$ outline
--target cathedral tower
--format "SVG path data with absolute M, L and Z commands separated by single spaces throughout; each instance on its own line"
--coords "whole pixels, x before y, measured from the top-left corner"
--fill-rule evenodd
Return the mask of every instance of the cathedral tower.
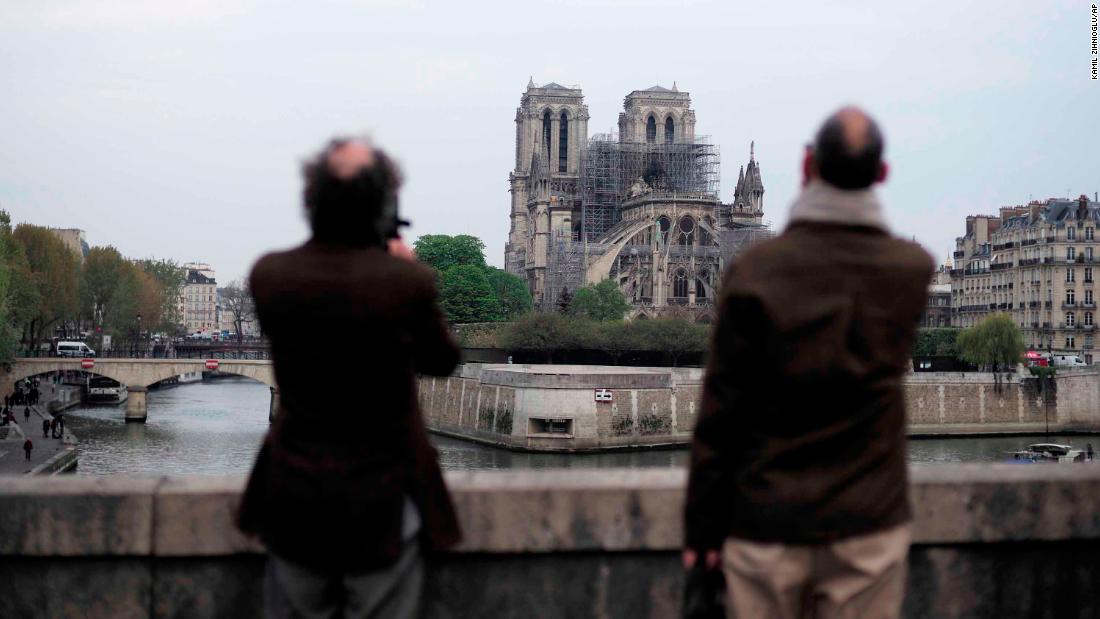
M 587 136 L 588 111 L 579 88 L 550 83 L 539 86 L 529 81 L 516 113 L 515 169 L 510 176 L 511 206 L 511 225 L 505 258 L 505 270 L 526 278 L 536 303 L 542 299 L 547 277 L 547 261 L 555 235 L 571 238 L 574 208 L 579 209 L 578 187 L 581 169 L 581 156 Z
M 633 91 L 624 98 L 624 111 L 619 116 L 619 134 L 621 142 L 667 144 L 676 143 L 689 143 L 694 140 L 695 130 L 695 113 L 690 107 L 690 95 L 686 92 L 679 92 L 674 83 L 672 90 L 658 85 L 642 90 Z

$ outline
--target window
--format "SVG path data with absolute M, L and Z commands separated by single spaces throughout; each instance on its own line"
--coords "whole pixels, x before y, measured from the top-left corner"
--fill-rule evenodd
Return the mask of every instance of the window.
M 1072 336 L 1067 336 L 1066 339 L 1066 347 L 1069 348 L 1074 348 L 1075 344 L 1075 338 Z
M 1076 256 L 1075 253 L 1075 247 L 1066 247 L 1066 260 L 1074 260 Z
M 1075 282 L 1075 268 L 1066 268 L 1066 277 L 1065 282 Z
M 559 153 L 558 170 L 561 174 L 567 171 L 568 163 L 568 139 L 569 121 L 566 113 L 563 111 L 560 117 L 559 138 Z
M 683 298 L 688 296 L 687 277 L 686 273 L 684 269 L 679 269 L 675 272 L 673 286 L 673 297 Z
M 1092 267 L 1086 267 L 1084 270 L 1084 282 L 1088 283 L 1093 281 L 1093 271 Z
M 1075 290 L 1066 290 L 1066 299 L 1065 303 L 1071 305 L 1075 303 Z
M 1084 325 L 1089 326 L 1093 325 L 1093 312 L 1085 312 L 1084 317 Z
M 1075 322 L 1075 314 L 1071 312 L 1067 312 L 1065 316 L 1065 324 L 1068 328 L 1074 326 Z
M 1093 260 L 1093 247 L 1087 247 L 1085 251 L 1086 260 L 1090 262 Z
M 1085 227 L 1085 239 L 1089 241 L 1094 240 L 1094 227 Z
M 1066 233 L 1066 239 L 1069 240 L 1075 240 L 1075 228 L 1067 226 Z
M 665 125 L 665 144 L 672 144 L 674 141 L 674 122 L 671 116 L 666 118 Z
M 656 124 L 655 119 L 652 115 L 647 119 L 646 130 L 646 143 L 655 143 L 656 139 Z
M 543 149 L 545 153 L 545 156 L 548 160 L 551 148 L 552 129 L 550 111 L 548 110 L 544 112 L 543 119 L 543 124 L 542 128 L 543 132 Z
M 1094 302 L 1093 299 L 1093 292 L 1091 289 L 1085 291 L 1085 298 L 1084 302 L 1087 304 L 1091 304 Z

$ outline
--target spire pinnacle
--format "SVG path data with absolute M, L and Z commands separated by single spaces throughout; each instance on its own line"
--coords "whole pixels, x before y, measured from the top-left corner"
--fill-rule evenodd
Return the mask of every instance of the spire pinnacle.
M 750 161 L 754 161 L 754 141 L 750 141 Z
M 529 82 L 527 86 L 529 88 L 534 88 L 535 86 L 534 82 L 533 81 L 533 75 L 529 77 Z
M 678 92 L 676 81 L 674 80 L 672 87 L 672 91 L 674 92 Z

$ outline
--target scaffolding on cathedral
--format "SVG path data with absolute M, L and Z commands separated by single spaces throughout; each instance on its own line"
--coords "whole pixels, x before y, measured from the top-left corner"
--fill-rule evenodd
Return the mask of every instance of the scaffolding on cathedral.
M 560 304 L 563 293 L 571 294 L 577 289 L 584 285 L 586 261 L 585 244 L 580 237 L 560 232 L 553 234 L 547 263 L 545 289 L 542 305 L 548 308 L 555 308 Z
M 720 184 L 720 150 L 704 136 L 698 136 L 691 142 L 664 144 L 640 142 L 620 142 L 615 133 L 596 135 L 590 138 L 582 154 L 582 238 L 590 242 L 597 241 L 621 219 L 621 206 L 632 186 L 644 184 L 652 189 L 673 193 L 703 194 L 717 198 Z

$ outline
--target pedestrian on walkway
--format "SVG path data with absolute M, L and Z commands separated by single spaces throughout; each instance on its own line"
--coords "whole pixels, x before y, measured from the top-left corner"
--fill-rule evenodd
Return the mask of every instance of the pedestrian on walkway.
M 50 420 L 51 434 L 52 438 L 60 438 L 60 434 L 58 432 L 58 422 L 56 418 Z
M 25 421 L 29 421 L 30 413 L 31 411 L 29 406 L 25 407 L 24 412 Z
M 30 462 L 33 448 L 33 443 L 30 437 L 27 437 L 23 445 L 25 453 L 25 459 Z
M 50 421 L 44 418 L 42 422 L 43 435 L 44 439 L 49 437 L 50 427 Z
M 386 155 L 362 140 L 335 140 L 304 166 L 306 207 L 313 237 L 301 247 L 264 256 L 252 268 L 250 284 L 260 325 L 269 338 L 281 402 L 244 492 L 238 523 L 245 532 L 258 535 L 269 550 L 265 602 L 269 616 L 415 618 L 424 576 L 424 553 L 450 547 L 461 538 L 456 516 L 418 405 L 415 374 L 448 376 L 460 358 L 438 304 L 434 278 L 398 237 L 397 196 L 399 173 Z M 321 360 L 343 353 L 343 344 L 302 337 L 302 320 L 336 324 L 351 333 L 372 332 L 368 353 L 359 362 L 361 391 L 377 395 L 366 409 L 344 389 L 317 389 L 328 382 Z
M 849 106 L 827 119 L 803 159 L 804 188 L 793 204 L 787 227 L 780 236 L 756 245 L 734 261 L 725 273 L 693 443 L 685 512 L 685 566 L 723 567 L 728 594 L 728 618 L 861 617 L 898 618 L 905 589 L 911 515 L 908 492 L 905 404 L 902 384 L 935 261 L 918 245 L 891 236 L 872 184 L 886 179 L 882 135 L 871 117 Z

